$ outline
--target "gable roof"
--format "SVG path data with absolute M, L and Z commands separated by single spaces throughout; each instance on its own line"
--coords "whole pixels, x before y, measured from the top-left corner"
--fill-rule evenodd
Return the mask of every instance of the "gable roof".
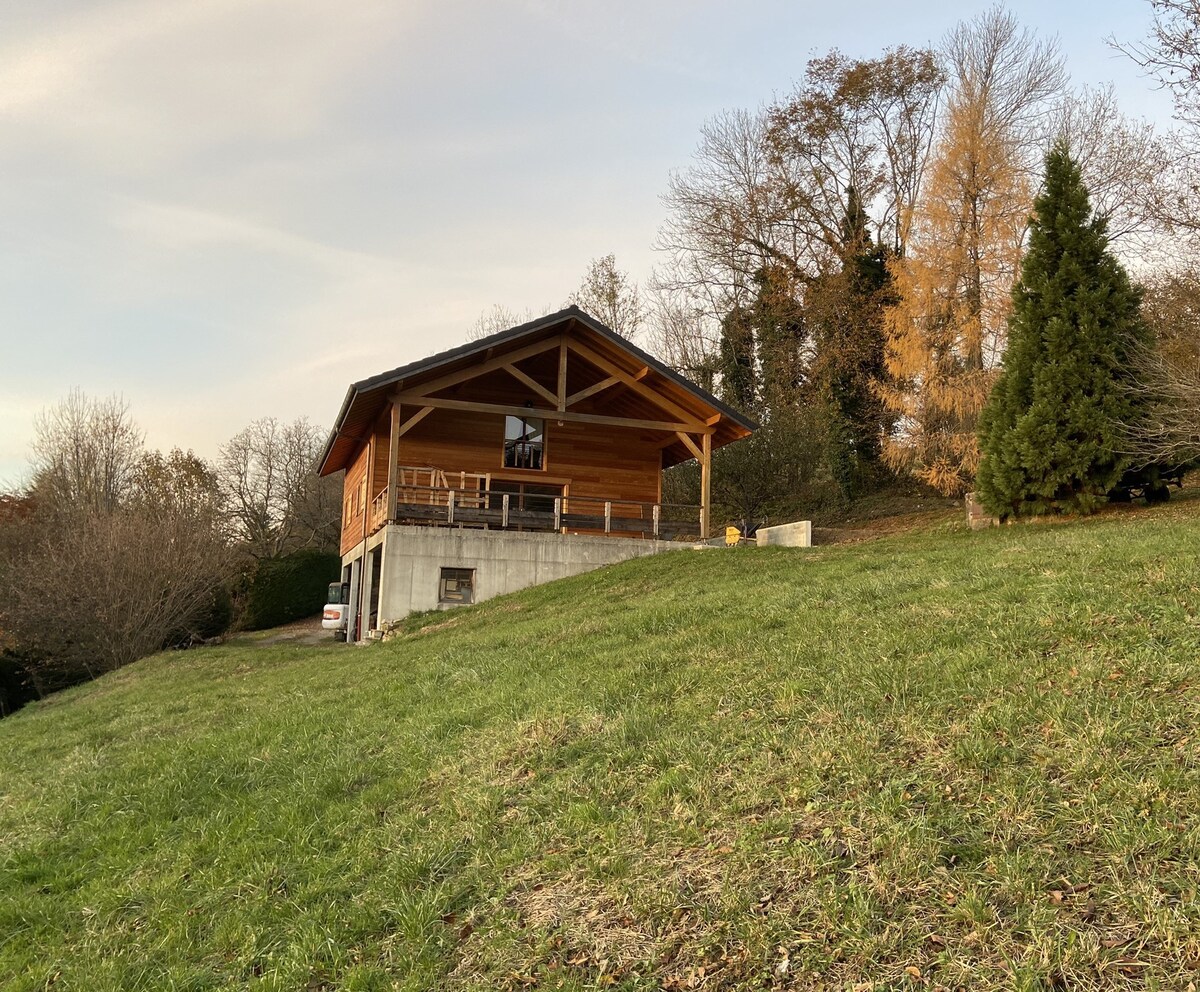
M 418 385 L 433 374 L 465 368 L 499 351 L 537 339 L 550 337 L 576 324 L 596 336 L 612 350 L 618 350 L 654 373 L 707 417 L 720 417 L 714 431 L 714 448 L 749 435 L 758 425 L 612 330 L 578 307 L 573 305 L 562 310 L 354 383 L 349 387 L 320 460 L 318 474 L 327 475 L 345 468 L 373 423 L 386 407 L 393 388 L 403 383 L 406 387 Z M 680 442 L 678 456 L 667 460 L 670 465 L 692 457 Z

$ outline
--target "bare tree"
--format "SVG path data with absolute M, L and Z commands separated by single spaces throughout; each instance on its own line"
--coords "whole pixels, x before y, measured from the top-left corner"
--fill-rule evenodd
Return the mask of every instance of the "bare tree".
M 878 240 L 901 253 L 907 240 L 908 217 L 917 199 L 934 137 L 939 102 L 945 76 L 934 52 L 899 46 L 872 60 L 851 60 L 836 50 L 807 64 L 805 80 L 791 98 L 768 109 L 769 139 L 776 155 L 803 163 L 804 168 L 784 172 L 800 181 L 790 192 L 798 212 L 806 217 L 808 228 L 832 247 L 840 242 L 842 220 L 848 200 L 855 196 L 872 218 Z
M 1138 399 L 1142 404 L 1141 416 L 1132 424 L 1124 425 L 1126 451 L 1133 456 L 1135 466 L 1162 465 L 1177 466 L 1200 462 L 1200 361 L 1164 352 L 1160 349 L 1146 349 L 1135 356 L 1132 372 Z
M 35 420 L 35 435 L 32 447 L 33 488 L 44 507 L 75 510 L 114 511 L 131 493 L 143 451 L 144 435 L 131 418 L 128 403 L 118 396 L 97 400 L 76 389 L 56 405 L 41 412 Z
M 1200 245 L 1200 184 L 1195 180 L 1200 164 L 1200 0 L 1149 0 L 1154 22 L 1147 41 L 1127 44 L 1110 37 L 1109 44 L 1132 59 L 1173 96 L 1178 127 L 1158 138 L 1166 161 L 1149 189 L 1153 191 L 1153 218 L 1163 233 L 1168 250 L 1179 253 L 1181 238 L 1187 242 L 1186 250 L 1194 253 Z
M 1125 54 L 1159 81 L 1160 85 L 1172 93 L 1178 119 L 1194 127 L 1200 124 L 1200 0 L 1150 0 L 1153 22 L 1149 39 L 1144 42 L 1126 44 L 1110 38 L 1110 45 Z
M 691 166 L 671 176 L 662 199 L 669 217 L 660 230 L 655 247 L 666 257 L 656 276 L 656 286 L 686 295 L 708 319 L 719 321 L 739 305 L 748 305 L 754 297 L 754 276 L 771 261 L 797 268 L 805 251 L 797 236 L 801 226 L 791 218 L 788 191 L 798 180 L 785 176 L 790 163 L 772 152 L 765 114 L 731 110 L 705 123 Z
M 1200 364 L 1200 269 L 1187 265 L 1173 270 L 1158 270 L 1143 281 L 1142 316 L 1153 333 L 1158 349 L 1169 363 L 1182 367 L 1192 364 Z
M 226 573 L 226 547 L 212 521 L 177 513 L 147 513 L 123 510 L 112 512 L 89 510 L 78 515 L 70 527 L 55 527 L 49 520 L 33 525 L 4 575 L 0 624 L 17 645 L 42 693 L 118 668 L 185 638 L 201 621 Z
M 1015 159 L 1021 159 L 1030 171 L 1037 174 L 1049 124 L 1053 119 L 1056 98 L 1064 91 L 1067 79 L 1064 62 L 1056 40 L 1041 39 L 998 4 L 977 17 L 959 23 L 944 40 L 943 47 L 953 90 L 952 99 L 959 105 L 974 108 L 978 116 L 975 126 L 982 138 L 999 144 Z
M 806 276 L 816 265 L 808 250 L 817 243 L 792 212 L 791 192 L 801 179 L 787 174 L 796 164 L 773 149 L 766 112 L 728 111 L 706 122 L 691 166 L 670 176 L 668 188 L 662 199 L 669 215 L 659 232 L 655 247 L 664 256 L 650 280 L 648 316 L 652 346 L 667 362 L 710 389 L 716 388 L 724 323 L 730 314 L 751 309 L 759 292 L 759 276 L 769 267 L 782 267 L 795 280 Z
M 1149 262 L 1161 253 L 1170 194 L 1164 180 L 1171 174 L 1172 160 L 1168 144 L 1159 137 L 1149 122 L 1128 118 L 1120 109 L 1111 86 L 1070 93 L 1056 110 L 1055 131 L 1067 143 L 1073 158 L 1079 163 L 1097 215 L 1106 217 L 1113 247 L 1130 261 Z
M 476 341 L 535 319 L 537 315 L 530 310 L 515 311 L 497 303 L 481 313 L 474 325 L 468 330 L 467 337 L 468 341 Z
M 575 305 L 596 318 L 618 334 L 631 339 L 637 336 L 642 326 L 646 313 L 637 283 L 630 279 L 627 273 L 616 266 L 615 255 L 609 254 L 590 262 L 579 287 L 568 299 L 568 305 Z
M 272 416 L 254 421 L 221 447 L 216 473 L 224 514 L 237 541 L 250 556 L 257 559 L 273 558 L 303 548 L 335 546 L 340 518 L 340 489 L 336 488 L 337 479 L 318 479 L 315 465 L 323 446 L 324 433 L 304 417 L 285 425 Z
M 1157 272 L 1143 285 L 1142 316 L 1154 335 L 1155 346 L 1135 352 L 1131 380 L 1142 414 L 1137 421 L 1124 429 L 1127 448 L 1139 465 L 1180 465 L 1200 460 L 1200 273 L 1189 267 L 1172 272 Z
M 710 392 L 715 390 L 716 356 L 720 347 L 720 324 L 708 316 L 706 308 L 696 305 L 693 295 L 667 281 L 661 283 L 656 272 L 649 282 L 648 328 L 650 349 L 670 366 Z

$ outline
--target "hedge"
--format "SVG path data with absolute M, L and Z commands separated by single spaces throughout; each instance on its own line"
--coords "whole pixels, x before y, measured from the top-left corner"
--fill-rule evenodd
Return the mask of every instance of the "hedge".
M 340 577 L 341 559 L 337 554 L 318 551 L 301 551 L 281 558 L 261 561 L 247 583 L 242 600 L 240 626 L 247 630 L 261 630 L 312 616 L 320 611 L 325 602 L 328 585 Z

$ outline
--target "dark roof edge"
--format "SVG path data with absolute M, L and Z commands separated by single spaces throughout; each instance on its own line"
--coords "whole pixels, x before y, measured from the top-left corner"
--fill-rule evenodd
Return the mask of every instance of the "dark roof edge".
M 574 306 L 461 345 L 353 383 L 349 387 L 319 461 L 318 476 L 322 473 L 340 432 L 340 428 L 355 395 L 389 384 L 421 371 L 429 371 L 478 351 L 482 351 L 570 317 L 583 312 Z
M 608 338 L 621 347 L 633 354 L 649 366 L 716 409 L 746 429 L 752 431 L 757 430 L 760 425 L 720 400 L 712 394 L 665 364 L 658 359 L 582 310 L 573 306 L 574 316 L 593 330 Z
M 634 355 L 650 367 L 694 395 L 749 431 L 757 430 L 759 425 L 686 378 L 608 327 L 574 304 L 561 310 L 434 355 L 354 383 L 349 387 L 319 461 L 318 474 L 322 474 L 355 395 L 382 387 L 415 374 L 431 371 L 441 366 L 571 318 L 577 319 L 587 327 Z
M 318 462 L 317 473 L 318 477 L 323 476 L 325 465 L 331 453 L 340 431 L 340 426 L 349 410 L 352 399 L 355 394 L 355 386 L 351 385 L 347 390 L 344 399 L 324 447 Z

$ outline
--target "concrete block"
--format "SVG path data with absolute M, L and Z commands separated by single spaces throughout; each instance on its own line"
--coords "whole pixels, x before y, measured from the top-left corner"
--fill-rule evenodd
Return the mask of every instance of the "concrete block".
M 799 521 L 767 528 L 761 528 L 757 531 L 756 538 L 758 547 L 776 546 L 791 547 L 812 547 L 812 526 L 811 521 Z
M 998 518 L 991 516 L 977 499 L 975 493 L 971 492 L 965 495 L 964 501 L 968 525 L 971 530 L 986 529 L 999 524 Z

